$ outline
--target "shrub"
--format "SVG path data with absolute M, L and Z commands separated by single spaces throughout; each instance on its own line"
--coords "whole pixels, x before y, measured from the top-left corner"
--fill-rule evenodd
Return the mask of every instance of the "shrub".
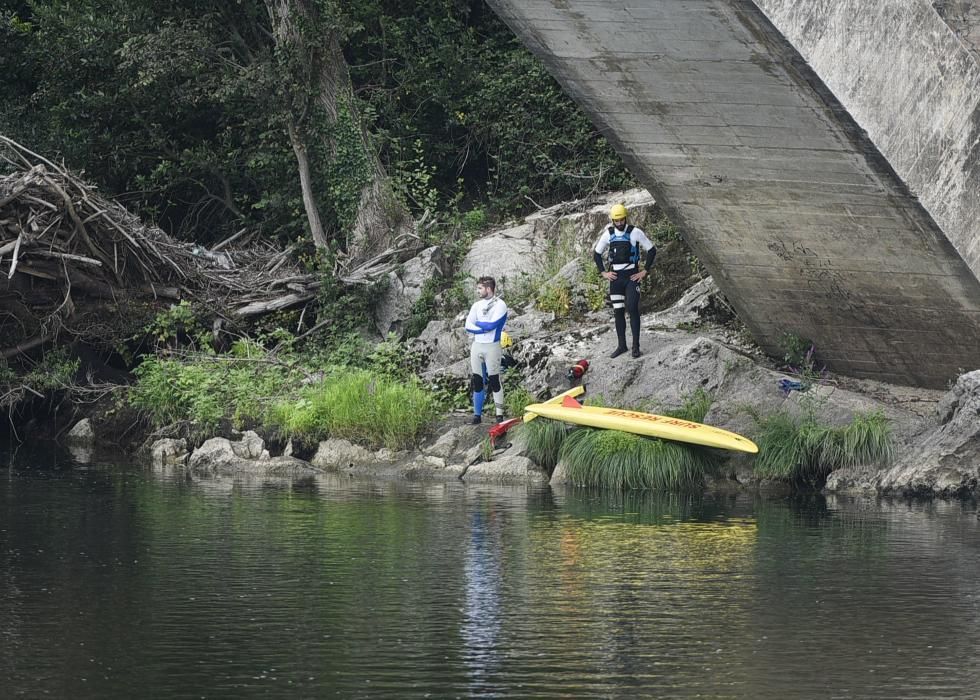
M 326 437 L 342 438 L 376 447 L 384 446 L 393 449 L 409 448 L 417 442 L 426 426 L 438 415 L 438 405 L 433 395 L 418 384 L 414 379 L 402 382 L 385 375 L 367 370 L 332 372 L 320 383 L 305 387 L 300 391 L 298 400 L 281 401 L 271 412 L 270 420 L 290 434 L 313 440 Z
M 561 447 L 560 459 L 567 465 L 569 477 L 573 483 L 623 489 L 688 490 L 699 487 L 703 484 L 704 475 L 715 468 L 715 458 L 705 450 L 690 446 L 613 430 L 600 430 L 586 428 L 573 431 Z
M 527 457 L 550 473 L 553 471 L 559 460 L 561 447 L 565 439 L 567 428 L 563 422 L 539 418 L 529 423 L 525 423 L 518 427 L 517 434 L 527 438 Z
M 68 351 L 64 348 L 57 348 L 46 353 L 41 361 L 37 364 L 20 379 L 21 383 L 38 392 L 69 388 L 80 366 L 80 360 L 69 356 Z
M 564 279 L 560 279 L 544 284 L 537 292 L 536 305 L 541 311 L 553 313 L 556 319 L 568 317 L 571 310 L 571 290 L 570 283 Z
M 879 412 L 857 415 L 849 425 L 833 427 L 822 425 L 811 414 L 797 420 L 782 411 L 763 418 L 757 418 L 761 431 L 757 439 L 759 453 L 754 465 L 755 473 L 765 478 L 785 480 L 798 485 L 820 485 L 831 472 L 839 468 L 863 464 L 884 466 L 892 460 L 893 446 L 889 421 Z
M 204 434 L 212 433 L 223 419 L 229 419 L 240 425 L 247 420 L 261 420 L 270 399 L 276 398 L 291 384 L 289 371 L 285 366 L 240 360 L 234 357 L 218 358 L 195 357 L 188 361 L 149 356 L 135 370 L 138 381 L 130 390 L 128 396 L 130 404 L 145 413 L 156 428 L 182 421 L 190 421 L 199 425 Z

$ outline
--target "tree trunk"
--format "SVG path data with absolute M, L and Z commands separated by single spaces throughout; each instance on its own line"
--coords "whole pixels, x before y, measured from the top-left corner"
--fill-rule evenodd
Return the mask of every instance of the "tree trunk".
M 290 123 L 288 129 L 290 139 L 297 161 L 304 206 L 314 245 L 319 249 L 325 249 L 329 244 L 323 228 L 319 210 L 313 190 L 310 169 L 309 158 L 304 140 L 300 137 L 294 124 Z
M 401 234 L 413 232 L 412 222 L 404 206 L 400 203 L 360 121 L 347 66 L 335 28 L 321 22 L 313 0 L 265 0 L 272 24 L 277 50 L 287 69 L 287 79 L 295 83 L 288 117 L 290 137 L 299 165 L 304 202 L 316 246 L 325 248 L 327 239 L 323 232 L 320 209 L 314 197 L 309 154 L 316 151 L 310 140 L 317 131 L 308 127 L 318 111 L 324 115 L 331 133 L 345 115 L 355 123 L 367 169 L 366 183 L 361 189 L 356 213 L 352 214 L 350 227 L 343 233 L 342 246 L 346 250 L 348 266 L 353 266 L 390 246 Z M 327 136 L 326 153 L 337 153 L 337 143 Z M 339 212 L 341 222 L 345 212 Z M 321 239 L 316 238 L 319 228 Z

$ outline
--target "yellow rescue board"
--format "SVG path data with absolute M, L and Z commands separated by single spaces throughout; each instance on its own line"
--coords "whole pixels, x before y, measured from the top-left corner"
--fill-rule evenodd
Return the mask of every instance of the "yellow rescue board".
M 620 409 L 587 406 L 571 407 L 557 403 L 540 403 L 527 406 L 524 421 L 528 421 L 528 413 L 565 422 L 592 427 L 624 431 L 657 438 L 716 448 L 753 453 L 758 453 L 758 448 L 751 440 L 729 431 L 695 422 L 659 415 Z

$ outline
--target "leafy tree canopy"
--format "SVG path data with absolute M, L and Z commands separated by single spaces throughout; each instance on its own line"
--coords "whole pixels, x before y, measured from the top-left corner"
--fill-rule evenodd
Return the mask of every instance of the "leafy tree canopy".
M 295 106 L 297 91 L 277 60 L 268 10 L 263 0 L 31 0 L 0 3 L 0 79 L 6 99 L 0 105 L 0 131 L 48 156 L 59 158 L 173 233 L 207 243 L 219 240 L 245 226 L 261 230 L 265 235 L 293 240 L 307 227 L 285 118 Z M 386 0 L 308 0 L 320 24 L 307 30 L 313 37 L 328 31 L 340 41 L 348 65 L 359 113 L 395 189 L 416 215 L 427 209 L 443 215 L 478 206 L 507 214 L 627 183 L 629 178 L 614 152 L 546 72 L 481 0 L 419 0 L 409 3 Z M 327 228 L 336 233 L 349 224 L 351 183 L 357 181 L 358 159 L 344 160 L 344 139 L 355 139 L 354 133 L 340 133 L 338 147 L 322 155 L 313 173 Z

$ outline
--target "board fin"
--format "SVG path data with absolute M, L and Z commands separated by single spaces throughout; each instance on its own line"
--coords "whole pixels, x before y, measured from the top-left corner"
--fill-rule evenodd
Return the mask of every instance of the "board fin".
M 568 408 L 582 408 L 582 404 L 571 396 L 565 396 L 562 401 L 561 406 Z

